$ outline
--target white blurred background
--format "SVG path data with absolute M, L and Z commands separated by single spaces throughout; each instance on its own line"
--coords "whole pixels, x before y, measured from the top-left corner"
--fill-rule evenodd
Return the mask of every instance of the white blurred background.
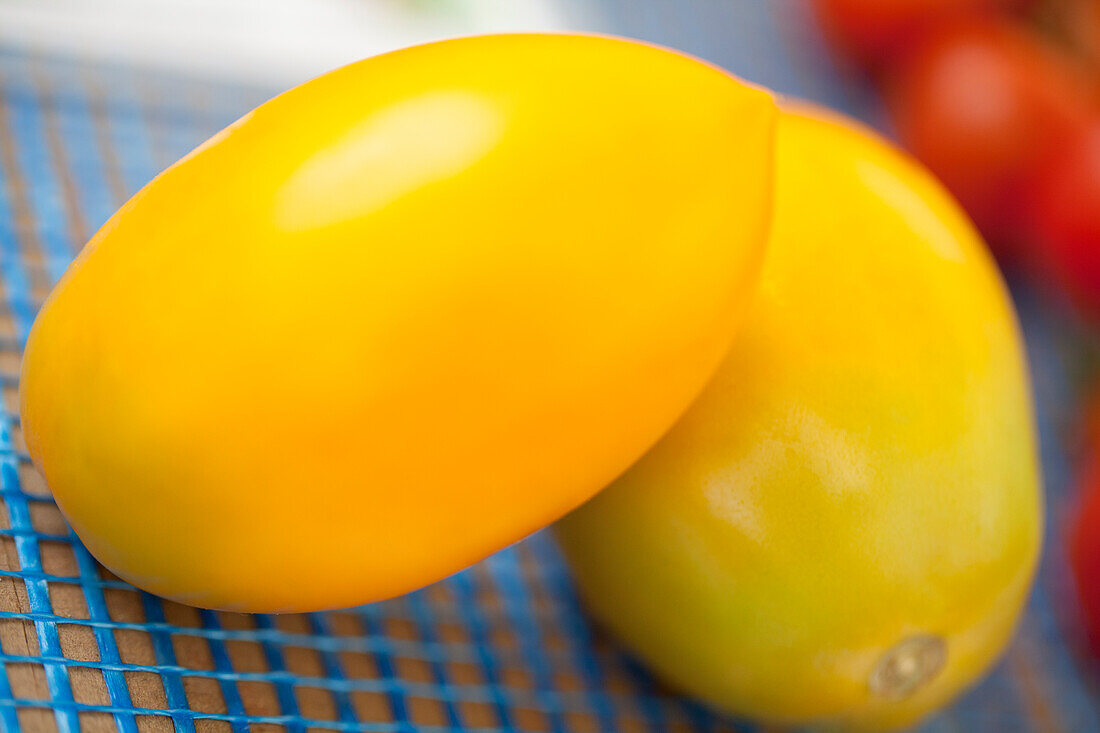
M 850 110 L 861 106 L 851 98 L 851 87 L 840 83 L 811 20 L 804 0 L 487 0 L 0 0 L 0 46 L 47 56 L 73 57 L 178 72 L 186 75 L 283 89 L 348 62 L 396 48 L 455 35 L 510 31 L 570 30 L 614 33 L 666 44 L 711 60 L 744 77 L 783 92 L 804 96 Z
M 209 77 L 287 86 L 353 60 L 398 47 L 454 35 L 513 30 L 556 30 L 587 25 L 580 3 L 568 9 L 555 0 L 95 0 L 0 0 L 0 43 L 33 47 L 36 51 L 83 56 L 144 66 L 166 67 Z

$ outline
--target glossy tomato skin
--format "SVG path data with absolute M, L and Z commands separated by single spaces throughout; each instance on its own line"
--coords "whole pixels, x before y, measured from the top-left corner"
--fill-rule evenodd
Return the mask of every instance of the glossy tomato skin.
M 885 98 L 898 139 L 939 177 L 977 223 L 999 256 L 1010 256 L 1023 237 L 1025 198 L 1040 164 L 1088 120 L 1093 93 L 1087 79 L 1070 62 L 1013 23 L 984 18 L 969 18 L 941 26 L 926 34 L 885 80 Z
M 667 681 L 721 708 L 758 721 L 826 729 L 891 729 L 910 725 L 972 684 L 1003 651 L 1029 590 L 1042 538 L 1042 500 L 1030 396 L 1022 344 L 1009 297 L 976 231 L 947 193 L 925 170 L 866 130 L 816 111 L 784 112 L 778 128 L 775 221 L 758 295 L 723 367 L 681 421 L 621 478 L 555 526 L 590 611 Z
M 1093 318 L 1100 318 L 1100 117 L 1064 142 L 1038 170 L 1030 190 L 1029 210 L 1034 250 L 1083 311 Z
M 1078 504 L 1069 535 L 1069 556 L 1086 633 L 1094 654 L 1100 655 L 1100 464 L 1094 455 L 1081 473 L 1078 484 Z
M 998 11 L 1018 10 L 1031 4 L 1030 0 L 815 0 L 815 8 L 822 27 L 839 49 L 862 64 L 874 68 L 897 59 L 924 32 L 959 15 Z
M 28 448 L 67 518 L 93 554 L 115 573 L 149 591 L 194 605 L 246 611 L 306 611 L 365 603 L 409 591 L 450 574 L 550 522 L 606 485 L 656 440 L 696 396 L 723 357 L 755 283 L 766 237 L 775 108 L 771 96 L 695 59 L 649 45 L 593 36 L 509 35 L 459 39 L 407 49 L 347 66 L 293 89 L 251 112 L 151 182 L 98 232 L 49 297 L 30 334 L 22 369 L 21 411 Z

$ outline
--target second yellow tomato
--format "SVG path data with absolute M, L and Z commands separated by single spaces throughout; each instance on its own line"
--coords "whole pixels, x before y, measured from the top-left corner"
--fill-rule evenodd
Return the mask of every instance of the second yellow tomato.
M 948 701 L 990 666 L 1006 643 L 1030 586 L 1041 535 L 1041 500 L 1029 391 L 1020 336 L 1010 301 L 984 246 L 957 206 L 925 171 L 870 133 L 819 112 L 784 112 L 778 127 L 775 220 L 758 297 L 719 374 L 678 425 L 616 483 L 558 524 L 559 534 L 587 602 L 597 617 L 673 685 L 739 715 L 770 722 L 878 729 L 906 725 Z

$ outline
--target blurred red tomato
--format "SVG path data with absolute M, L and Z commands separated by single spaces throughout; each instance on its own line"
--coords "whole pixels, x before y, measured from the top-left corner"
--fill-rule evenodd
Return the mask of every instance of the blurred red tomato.
M 1038 166 L 1064 141 L 1087 122 L 1092 104 L 1089 80 L 1076 66 L 1021 28 L 1004 19 L 970 17 L 932 29 L 911 50 L 885 82 L 886 101 L 900 141 L 935 172 L 965 207 L 1001 256 L 1006 253 L 1009 244 L 1019 240 L 1022 221 L 1022 200 Z
M 1091 315 L 1100 317 L 1100 117 L 1096 117 L 1091 123 L 1066 141 L 1039 170 L 1035 177 L 1033 193 L 1029 204 L 1032 234 L 1036 251 L 1043 253 L 1053 272 L 1076 302 Z
M 1065 35 L 1069 37 L 1076 50 L 1092 64 L 1096 70 L 1100 70 L 1100 4 L 1095 0 L 1061 0 L 1053 6 L 1059 12 Z
M 1100 465 L 1094 459 L 1082 474 L 1078 490 L 1078 506 L 1069 535 L 1069 552 L 1071 569 L 1075 579 L 1083 618 L 1089 639 L 1095 652 L 1100 653 Z
M 1100 383 L 1095 383 L 1090 390 L 1086 391 L 1083 400 L 1085 406 L 1081 414 L 1081 420 L 1075 434 L 1075 440 L 1080 441 L 1076 444 L 1076 448 L 1088 448 L 1094 446 L 1100 446 Z
M 1030 0 L 815 0 L 815 6 L 820 23 L 827 34 L 842 50 L 862 63 L 873 66 L 899 54 L 900 50 L 917 34 L 957 13 L 1017 8 L 1030 4 Z

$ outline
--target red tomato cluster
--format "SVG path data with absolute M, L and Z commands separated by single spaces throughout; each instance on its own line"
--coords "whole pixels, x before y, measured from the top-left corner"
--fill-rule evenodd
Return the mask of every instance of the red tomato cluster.
M 818 0 L 817 5 L 819 17 L 825 29 L 845 52 L 864 65 L 873 68 L 888 64 L 906 52 L 923 33 L 959 15 L 1018 9 L 1029 4 L 1029 0 Z
M 814 0 L 822 26 L 840 50 L 866 70 L 880 89 L 898 140 L 939 177 L 969 213 L 1002 263 L 1019 266 L 1060 287 L 1087 318 L 1100 327 L 1100 0 Z M 1089 465 L 1081 474 L 1080 501 L 1069 539 L 1070 558 L 1091 640 L 1100 655 L 1100 402 L 1086 409 L 1090 427 L 1083 431 L 1089 448 Z
M 1054 51 L 1008 22 L 986 18 L 965 18 L 948 23 L 929 32 L 885 77 L 885 98 L 900 140 L 935 172 L 962 203 L 1000 255 L 1026 242 L 1024 203 L 1042 180 L 1039 169 L 1085 126 L 1092 110 L 1087 78 Z
M 1100 58 L 1100 4 L 1093 0 L 1055 0 L 1038 6 L 1034 0 L 817 0 L 817 9 L 827 33 L 870 72 L 881 87 L 898 140 L 935 172 L 971 215 L 1002 262 L 1024 260 L 1030 269 L 1039 264 L 1047 277 L 1057 280 L 1090 315 L 1100 320 L 1100 290 L 1095 265 L 1090 265 L 1100 247 L 1091 218 L 1096 219 L 1099 174 L 1092 156 L 1066 152 L 1091 150 L 1100 117 L 1100 79 L 1094 62 Z M 1042 35 L 1027 19 L 1032 15 L 1050 15 L 1053 9 L 1062 33 Z

